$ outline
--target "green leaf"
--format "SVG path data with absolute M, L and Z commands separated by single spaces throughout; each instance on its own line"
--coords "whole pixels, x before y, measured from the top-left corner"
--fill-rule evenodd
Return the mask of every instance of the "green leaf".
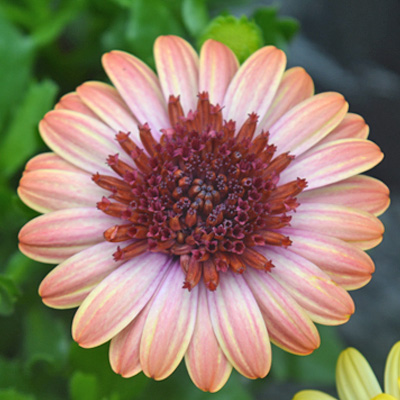
M 78 371 L 73 374 L 70 383 L 70 390 L 71 400 L 83 400 L 81 399 L 90 400 L 97 400 L 100 398 L 99 393 L 98 381 L 95 375 L 87 374 Z
M 274 45 L 285 50 L 292 39 L 299 29 L 299 24 L 295 19 L 289 18 L 283 18 L 278 16 L 278 8 L 273 6 L 271 7 L 266 7 L 260 8 L 255 12 L 253 17 L 255 21 L 261 29 L 265 45 Z
M 207 0 L 183 0 L 182 9 L 182 16 L 186 29 L 190 32 L 192 36 L 198 36 L 204 29 L 207 25 L 209 21 L 209 17 L 207 7 Z
M 30 77 L 34 53 L 34 45 L 31 38 L 23 35 L 8 21 L 3 16 L 0 8 L 0 58 L 1 62 L 0 85 L 0 129 L 4 133 L 2 126 L 17 102 L 26 89 Z
M 0 315 L 5 316 L 12 314 L 14 310 L 14 306 L 17 300 L 20 293 L 18 289 L 12 279 L 4 275 L 0 275 Z
M 180 12 L 181 0 L 152 0 L 150 8 L 148 0 L 136 0 L 132 2 L 126 34 L 127 42 L 131 51 L 137 56 L 147 63 L 151 65 L 153 64 L 152 50 L 155 39 L 161 35 L 172 34 L 184 37 L 185 33 L 182 22 L 180 19 Z
M 262 34 L 260 29 L 254 22 L 243 16 L 239 19 L 233 16 L 229 15 L 227 16 L 220 16 L 211 21 L 200 36 L 198 43 L 199 48 L 207 39 L 213 39 L 227 45 L 236 55 L 241 63 L 253 53 L 262 46 Z
M 0 400 L 35 400 L 35 397 L 31 395 L 27 394 L 20 393 L 13 389 L 3 389 L 5 390 L 0 390 Z
M 38 133 L 37 125 L 43 116 L 53 105 L 57 89 L 56 83 L 47 80 L 39 83 L 31 83 L 23 101 L 15 111 L 14 115 L 0 148 L 0 168 L 5 176 L 10 176 L 32 155 L 36 152 L 41 144 Z

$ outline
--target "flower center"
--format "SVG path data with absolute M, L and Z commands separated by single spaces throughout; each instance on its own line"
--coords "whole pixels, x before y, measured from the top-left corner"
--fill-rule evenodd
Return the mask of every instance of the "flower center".
M 136 145 L 128 133 L 119 132 L 116 138 L 122 148 L 132 159 L 131 166 L 120 160 L 118 155 L 110 156 L 106 162 L 121 178 L 96 174 L 92 177 L 96 184 L 112 193 L 97 204 L 98 208 L 108 215 L 120 217 L 123 222 L 106 230 L 103 237 L 109 242 L 126 242 L 124 246 L 118 247 L 114 255 L 115 260 L 127 260 L 147 251 L 167 253 L 180 258 L 180 264 L 186 276 L 183 287 L 191 290 L 202 279 L 209 290 L 216 290 L 221 274 L 229 269 L 237 273 L 243 273 L 248 267 L 268 271 L 273 267 L 273 263 L 257 250 L 264 245 L 290 246 L 291 240 L 278 230 L 288 225 L 291 218 L 289 214 L 299 205 L 294 197 L 306 187 L 306 181 L 301 178 L 278 187 L 280 173 L 289 165 L 293 157 L 286 153 L 275 156 L 276 146 L 268 144 L 268 133 L 263 132 L 253 139 L 259 117 L 252 112 L 236 134 L 235 121 L 223 121 L 221 106 L 210 104 L 207 93 L 199 93 L 197 109 L 185 116 L 178 97 L 170 96 L 168 110 L 171 127 L 161 130 L 162 134 L 159 143 L 154 139 L 147 123 L 139 127 L 140 138 L 145 151 Z

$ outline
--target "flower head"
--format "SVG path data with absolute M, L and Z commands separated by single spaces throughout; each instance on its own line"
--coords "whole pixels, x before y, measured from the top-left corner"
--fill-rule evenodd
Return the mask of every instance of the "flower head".
M 387 208 L 388 188 L 377 180 L 360 174 L 383 159 L 379 148 L 367 139 L 368 127 L 360 116 L 348 113 L 348 104 L 339 93 L 314 94 L 312 78 L 301 68 L 285 69 L 285 53 L 271 46 L 258 50 L 240 68 L 234 54 L 223 44 L 210 40 L 203 45 L 199 57 L 188 43 L 175 36 L 158 37 L 154 49 L 158 76 L 134 56 L 117 50 L 103 56 L 103 65 L 114 86 L 99 82 L 87 82 L 62 98 L 40 123 L 40 133 L 53 152 L 40 155 L 28 162 L 18 192 L 25 203 L 45 214 L 26 224 L 20 232 L 20 248 L 26 255 L 40 261 L 59 264 L 43 281 L 39 290 L 44 302 L 53 308 L 79 307 L 72 325 L 73 338 L 83 347 L 94 347 L 111 339 L 110 359 L 113 370 L 128 378 L 142 371 L 157 380 L 169 376 L 184 357 L 192 381 L 203 390 L 216 391 L 224 385 L 233 367 L 250 379 L 267 375 L 271 364 L 270 341 L 292 353 L 308 354 L 320 345 L 314 322 L 331 325 L 345 323 L 355 309 L 347 290 L 359 288 L 369 281 L 375 265 L 363 251 L 380 243 L 384 227 L 376 217 Z
M 400 399 L 400 342 L 397 342 L 392 348 L 387 358 L 384 376 L 384 384 L 385 392 L 383 393 L 378 381 L 368 362 L 360 352 L 353 348 L 348 348 L 341 353 L 338 359 L 336 370 L 336 382 L 338 395 L 340 400 L 396 400 Z M 336 399 L 320 391 L 308 390 L 300 392 L 294 396 L 293 400 L 334 400 Z

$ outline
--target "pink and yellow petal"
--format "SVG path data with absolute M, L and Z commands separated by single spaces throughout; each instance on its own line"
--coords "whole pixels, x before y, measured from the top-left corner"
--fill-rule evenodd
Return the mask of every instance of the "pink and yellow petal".
M 283 228 L 282 233 L 288 235 L 292 241 L 290 251 L 295 253 L 310 261 L 328 274 L 331 279 L 339 285 L 347 290 L 354 290 L 366 285 L 370 280 L 375 268 L 373 261 L 365 252 L 354 246 L 341 240 L 322 234 L 318 234 L 314 232 L 288 228 Z
M 199 75 L 199 91 L 201 92 L 205 91 L 209 93 L 210 103 L 223 105 L 224 97 L 229 84 L 240 66 L 237 59 L 233 52 L 226 46 L 219 42 L 212 40 L 207 40 L 203 45 L 200 52 Z
M 385 184 L 374 178 L 363 175 L 358 175 L 335 183 L 311 190 L 306 189 L 298 195 L 299 204 L 308 203 L 317 203 L 341 205 L 351 207 L 355 209 L 359 209 L 377 216 L 381 215 L 388 207 L 390 203 L 389 190 Z
M 358 242 L 380 239 L 384 231 L 384 227 L 380 220 L 369 213 L 348 207 L 328 204 L 312 203 L 307 204 L 301 204 L 297 209 L 291 220 L 290 225 L 293 228 L 325 234 L 347 241 L 360 241 Z
M 25 174 L 20 181 L 18 192 L 19 196 L 23 202 L 31 208 L 42 213 L 71 208 L 88 207 L 94 207 L 97 201 L 109 193 L 95 185 L 91 178 L 88 174 L 81 172 L 72 172 L 64 170 L 48 169 L 37 169 Z
M 288 250 L 284 249 L 266 248 L 265 253 L 272 259 L 275 266 L 271 271 L 271 276 L 277 280 L 285 289 L 308 314 L 313 321 L 326 325 L 337 325 L 347 322 L 349 318 L 354 312 L 354 304 L 349 294 L 342 288 L 334 283 L 330 277 L 322 271 L 315 265 L 306 259 Z
M 101 120 L 115 131 L 132 132 L 139 143 L 139 137 L 136 135 L 138 122 L 134 117 L 129 109 L 115 88 L 105 83 L 101 82 L 91 81 L 83 84 L 77 88 L 77 92 L 83 101 L 96 115 Z
M 247 118 L 249 113 L 255 112 L 262 120 L 272 102 L 282 77 L 286 64 L 286 57 L 284 53 L 272 46 L 268 46 L 259 50 L 249 57 L 240 68 L 233 78 L 227 89 L 224 100 L 224 119 L 228 120 L 232 119 L 237 122 L 235 123 L 238 130 Z
M 271 274 L 267 274 L 263 271 L 259 271 L 252 269 L 248 269 L 244 276 L 259 306 L 265 322 L 271 341 L 278 346 L 286 351 L 296 354 L 303 355 L 309 354 L 319 347 L 320 341 L 318 331 L 310 318 L 307 314 L 281 285 L 275 280 Z
M 150 300 L 134 320 L 111 340 L 109 351 L 109 357 L 111 366 L 114 372 L 117 373 L 126 378 L 131 377 L 142 371 L 140 360 L 140 344 L 144 325 L 146 321 L 153 300 Z
M 180 37 L 169 35 L 171 36 L 159 36 L 156 40 L 154 46 L 154 54 L 157 71 L 166 102 L 168 102 L 169 95 L 180 96 L 180 101 L 185 114 L 190 110 L 196 110 L 199 77 L 198 72 L 198 66 L 199 62 L 197 54 L 189 43 Z
M 397 342 L 390 351 L 386 361 L 384 377 L 384 385 L 385 391 L 388 395 L 392 395 L 396 399 L 400 399 L 400 342 Z
M 278 154 L 290 151 L 291 154 L 297 156 L 303 153 L 324 137 L 342 121 L 348 110 L 348 105 L 343 96 L 337 93 L 329 92 L 316 95 L 302 102 L 291 109 L 276 122 L 269 130 L 272 143 L 277 146 Z
M 369 134 L 369 127 L 361 116 L 352 113 L 348 113 L 339 125 L 327 135 L 324 139 L 319 142 L 319 145 L 327 143 L 333 141 L 343 139 L 355 138 L 362 139 L 367 139 Z
M 81 346 L 86 348 L 95 347 L 104 343 L 116 335 L 134 319 L 148 302 L 157 288 L 171 263 L 167 256 L 159 253 L 145 253 L 126 262 L 102 280 L 82 303 L 75 315 L 72 326 L 72 334 L 75 341 Z
M 226 358 L 218 343 L 213 330 L 208 309 L 207 296 L 205 285 L 199 285 L 199 298 L 196 323 L 190 343 L 185 356 L 185 361 L 190 377 L 197 387 L 206 392 L 215 392 L 222 388 L 231 374 L 232 366 Z
M 26 164 L 24 174 L 30 172 L 37 170 L 46 169 L 65 171 L 75 172 L 80 173 L 85 173 L 85 171 L 79 168 L 68 162 L 55 153 L 49 152 L 47 153 L 43 153 L 36 156 L 29 160 Z
M 312 80 L 308 73 L 301 67 L 295 67 L 290 69 L 289 69 L 284 73 L 272 103 L 260 124 L 260 128 L 267 131 L 287 112 L 298 104 L 312 96 L 314 93 L 314 85 Z
M 38 261 L 49 263 L 59 263 L 78 252 L 88 247 L 103 241 L 104 239 L 103 234 L 105 230 L 119 222 L 121 220 L 109 216 L 94 208 L 76 208 L 56 211 L 37 217 L 26 224 L 21 230 L 19 234 L 20 248 L 25 255 Z
M 269 339 L 266 327 L 259 307 L 250 289 L 242 276 L 228 273 L 221 278 L 218 288 L 215 292 L 208 291 L 207 294 L 209 310 L 214 331 L 220 346 L 229 361 L 235 369 L 248 378 L 253 379 L 266 376 L 270 370 L 271 362 L 271 351 Z
M 90 247 L 71 257 L 59 265 L 48 274 L 42 282 L 39 288 L 39 293 L 44 303 L 49 306 L 55 308 L 71 308 L 79 306 L 82 302 L 98 283 L 122 264 L 122 261 L 115 261 L 112 255 L 115 251 L 116 247 L 114 243 L 103 242 Z
M 93 118 L 97 118 L 96 114 L 83 102 L 79 95 L 75 92 L 71 92 L 63 96 L 58 103 L 54 107 L 55 110 L 66 110 L 75 111 L 91 117 Z
M 193 332 L 196 320 L 197 307 L 198 301 L 198 288 L 197 286 L 190 292 L 181 288 L 185 278 L 181 268 L 177 262 L 174 262 L 155 296 L 143 329 L 143 333 L 140 346 L 140 360 L 143 371 L 147 376 L 159 380 L 166 379 L 177 367 L 181 361 L 189 345 Z
M 341 400 L 360 400 L 371 399 L 382 393 L 382 391 L 374 373 L 363 355 L 354 348 L 348 348 L 339 355 L 336 371 L 336 380 L 338 395 Z
M 343 139 L 314 147 L 294 160 L 282 173 L 279 182 L 282 184 L 298 179 L 300 173 L 307 181 L 308 189 L 312 189 L 328 185 L 361 173 L 375 166 L 383 159 L 383 155 L 378 146 L 374 143 L 366 140 L 358 139 Z
M 40 123 L 39 128 L 42 136 L 47 145 L 55 152 L 74 165 L 91 173 L 98 172 L 110 175 L 114 174 L 111 168 L 107 167 L 105 161 L 109 155 L 120 153 L 120 158 L 129 163 L 129 158 L 121 149 L 115 139 L 116 132 L 98 120 L 73 111 L 61 110 L 48 112 Z
M 149 67 L 140 60 L 130 54 L 120 51 L 111 51 L 102 57 L 103 66 L 108 76 L 131 111 L 140 124 L 148 123 L 150 126 L 155 137 L 160 137 L 159 129 L 169 127 L 169 123 L 166 105 L 157 76 Z

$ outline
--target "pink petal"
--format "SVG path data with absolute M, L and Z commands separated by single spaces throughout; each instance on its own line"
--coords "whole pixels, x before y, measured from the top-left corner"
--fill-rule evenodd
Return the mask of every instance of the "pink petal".
M 169 35 L 171 36 L 159 36 L 156 40 L 154 46 L 154 54 L 157 71 L 164 97 L 167 103 L 170 95 L 179 96 L 185 114 L 190 110 L 195 110 L 197 105 L 198 83 L 198 64 L 199 62 L 197 54 L 189 43 L 180 37 Z
M 363 175 L 348 178 L 345 180 L 315 189 L 311 190 L 306 189 L 301 193 L 297 197 L 300 203 L 315 203 L 334 204 L 346 206 L 361 210 L 379 216 L 387 209 L 390 203 L 388 187 L 380 181 L 371 177 Z
M 219 42 L 212 40 L 207 40 L 202 46 L 200 54 L 199 79 L 199 91 L 201 92 L 205 91 L 209 93 L 210 102 L 215 105 L 216 104 L 222 105 L 227 88 L 229 84 L 239 67 L 239 64 L 237 59 L 233 52 L 226 46 Z
M 137 141 L 140 141 L 137 132 L 138 121 L 134 117 L 129 109 L 115 88 L 105 83 L 92 81 L 93 82 L 87 82 L 78 87 L 77 92 L 83 101 L 98 117 L 115 131 L 132 132 L 136 137 Z
M 140 359 L 143 371 L 147 376 L 159 380 L 165 379 L 176 369 L 185 354 L 191 338 L 196 320 L 198 297 L 198 287 L 196 287 L 190 292 L 182 288 L 185 277 L 177 261 L 172 266 L 155 297 L 146 321 L 143 332 L 140 348 Z
M 126 262 L 100 282 L 82 303 L 75 315 L 72 326 L 72 334 L 75 341 L 81 346 L 87 348 L 98 346 L 112 338 L 128 325 L 138 314 L 150 299 L 160 283 L 171 263 L 169 257 L 160 253 L 152 253 L 148 252 L 136 257 Z
M 152 300 L 150 300 L 134 320 L 111 340 L 109 352 L 110 363 L 114 372 L 117 373 L 126 378 L 131 377 L 142 371 L 142 368 L 140 362 L 140 344 L 144 325 L 146 321 L 152 304 Z
M 47 153 L 43 153 L 36 156 L 29 160 L 26 165 L 24 173 L 25 173 L 37 170 L 46 169 L 66 171 L 76 172 L 81 173 L 85 173 L 85 171 L 81 169 L 76 167 L 65 160 L 56 154 L 49 152 Z
M 71 209 L 56 211 L 37 217 L 26 224 L 21 230 L 19 234 L 20 248 L 23 253 L 29 257 L 35 260 L 48 263 L 59 263 L 78 252 L 97 243 L 104 241 L 103 234 L 105 230 L 119 222 L 120 219 L 111 217 L 94 208 L 76 208 Z
M 22 201 L 31 208 L 42 213 L 70 208 L 87 207 L 95 207 L 96 203 L 104 196 L 108 193 L 96 185 L 92 180 L 90 175 L 82 172 L 73 172 L 65 170 L 47 169 L 38 169 L 25 174 L 20 181 L 20 185 L 18 189 L 18 193 Z
M 231 374 L 232 366 L 227 360 L 218 343 L 213 330 L 209 313 L 208 308 L 206 288 L 203 284 L 199 284 L 199 299 L 196 324 L 194 330 L 193 335 L 186 353 L 185 360 L 189 375 L 197 387 L 204 391 L 215 392 L 222 388 Z
M 55 308 L 71 308 L 79 306 L 86 297 L 97 284 L 114 270 L 122 264 L 122 261 L 116 262 L 112 256 L 116 249 L 116 243 L 103 242 L 90 247 L 69 258 L 54 269 L 48 274 L 42 282 L 39 288 L 39 293 L 44 303 L 49 306 Z
M 98 120 L 72 111 L 61 110 L 48 112 L 40 123 L 39 128 L 42 136 L 47 145 L 69 162 L 91 173 L 98 172 L 110 175 L 114 174 L 112 170 L 106 164 L 106 160 L 109 155 L 120 153 L 120 158 L 126 162 L 132 162 L 117 143 L 114 136 L 116 132 Z
M 288 235 L 293 242 L 290 247 L 290 251 L 294 252 L 307 259 L 316 265 L 329 275 L 332 280 L 347 290 L 357 289 L 367 284 L 370 280 L 375 268 L 373 262 L 369 256 L 358 248 L 338 239 L 318 233 L 289 228 L 283 228 L 280 232 Z
M 383 238 L 381 235 L 380 237 L 368 240 L 360 241 L 348 241 L 348 243 L 361 249 L 362 250 L 368 250 L 373 248 L 377 246 L 382 242 Z
M 348 110 L 348 105 L 343 96 L 337 93 L 329 92 L 327 93 L 322 93 L 305 100 L 290 110 L 275 123 L 269 130 L 271 137 L 270 141 L 278 147 L 278 153 L 283 153 L 289 151 L 294 155 L 299 155 L 303 153 L 325 136 L 341 122 Z
M 264 131 L 268 131 L 272 125 L 291 109 L 314 94 L 314 85 L 312 80 L 308 73 L 301 67 L 295 67 L 290 69 L 289 69 L 284 73 L 271 105 L 263 119 L 259 125 Z
M 326 274 L 311 262 L 287 249 L 280 249 L 268 247 L 265 252 L 272 260 L 275 266 L 270 272 L 272 277 L 276 279 L 305 310 L 314 321 L 326 325 L 336 325 L 345 323 L 354 312 L 354 304 L 349 294 L 344 289 L 339 286 Z
M 272 275 L 263 271 L 257 271 L 251 268 L 243 275 L 250 287 L 259 306 L 272 342 L 283 349 L 292 353 L 304 355 L 309 354 L 319 347 L 320 341 L 318 331 L 308 315 L 296 302 L 287 291 L 276 281 Z
M 131 110 L 138 121 L 142 124 L 147 122 L 150 126 L 155 137 L 160 137 L 159 129 L 170 127 L 167 113 L 166 104 L 160 86 L 158 79 L 153 71 L 141 61 L 135 57 L 127 53 L 120 51 L 113 51 L 104 55 L 102 60 L 105 71 L 123 99 Z
M 268 109 L 275 95 L 285 68 L 286 62 L 286 57 L 284 53 L 272 46 L 267 46 L 259 50 L 247 59 L 233 78 L 226 91 L 224 102 L 225 107 L 224 112 L 224 119 L 228 120 L 233 119 L 236 123 L 236 127 L 240 128 L 250 113 L 254 112 L 258 114 L 262 120 Z
M 378 146 L 374 143 L 366 140 L 356 139 L 342 139 L 342 140 L 331 142 L 320 146 L 314 147 L 294 160 L 281 174 L 279 183 L 282 184 L 295 180 L 299 177 L 306 179 L 308 184 L 307 188 L 312 189 L 330 184 L 345 179 L 363 172 L 377 165 L 382 160 L 383 155 Z
M 354 138 L 363 139 L 367 139 L 369 132 L 369 127 L 361 116 L 352 113 L 348 113 L 339 125 L 327 135 L 324 139 L 319 142 L 319 145 L 327 143 L 333 141 L 343 139 Z
M 86 115 L 95 118 L 97 118 L 96 114 L 84 103 L 80 97 L 76 92 L 72 92 L 63 96 L 60 100 L 55 106 L 55 110 L 66 110 L 75 111 Z
M 324 234 L 348 241 L 362 241 L 380 238 L 383 234 L 384 230 L 383 224 L 375 217 L 369 213 L 348 207 L 328 204 L 311 203 L 307 204 L 303 204 L 295 210 L 297 211 L 292 217 L 290 224 L 293 228 Z
M 215 292 L 207 292 L 209 310 L 214 331 L 220 346 L 231 364 L 243 375 L 251 379 L 266 376 L 270 370 L 271 360 L 271 352 L 269 339 L 266 327 L 258 305 L 250 289 L 241 275 L 234 275 L 231 273 L 227 273 L 222 276 L 218 287 Z

